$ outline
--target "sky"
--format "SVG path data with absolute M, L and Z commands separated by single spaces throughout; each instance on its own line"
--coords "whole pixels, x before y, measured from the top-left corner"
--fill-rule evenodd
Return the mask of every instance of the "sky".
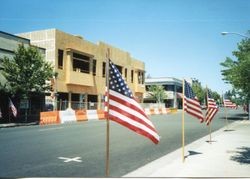
M 102 41 L 130 53 L 133 58 L 143 61 L 145 64 L 146 76 L 157 77 L 195 78 L 199 80 L 203 87 L 207 87 L 221 94 L 221 93 L 232 89 L 231 85 L 225 84 L 222 78 L 221 72 L 222 68 L 220 64 L 228 57 L 235 59 L 231 52 L 237 49 L 237 44 L 242 40 L 241 36 L 233 34 L 222 36 L 221 32 L 225 31 L 246 34 L 250 27 L 250 0 L 21 0 L 9 0 L 7 1 L 1 1 L 0 22 L 0 30 L 6 32 L 14 34 L 25 32 L 55 28 L 68 33 L 82 36 L 87 40 L 95 43 Z

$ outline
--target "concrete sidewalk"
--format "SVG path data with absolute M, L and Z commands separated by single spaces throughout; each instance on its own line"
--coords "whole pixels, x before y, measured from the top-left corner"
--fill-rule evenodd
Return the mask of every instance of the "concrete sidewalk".
M 227 128 L 223 128 L 213 133 L 212 134 L 212 143 L 205 142 L 209 140 L 209 135 L 202 138 L 190 144 L 185 146 L 185 152 L 186 158 L 184 164 L 182 161 L 182 148 L 179 149 L 142 167 L 122 177 L 250 177 L 250 120 L 241 120 L 230 124 Z

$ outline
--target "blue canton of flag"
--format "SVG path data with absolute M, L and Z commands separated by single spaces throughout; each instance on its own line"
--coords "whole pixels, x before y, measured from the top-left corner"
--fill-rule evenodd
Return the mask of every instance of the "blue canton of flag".
M 122 78 L 122 77 L 119 71 L 114 65 L 115 64 L 111 64 L 110 68 L 109 83 L 109 88 L 121 94 L 130 98 L 133 98 L 133 95 L 131 91 L 127 85 Z

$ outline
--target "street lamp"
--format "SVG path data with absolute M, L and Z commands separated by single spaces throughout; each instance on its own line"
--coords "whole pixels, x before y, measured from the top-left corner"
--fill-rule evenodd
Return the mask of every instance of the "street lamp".
M 250 37 L 236 32 L 221 32 L 221 35 L 233 34 L 238 35 L 245 38 L 249 39 Z M 250 102 L 249 100 L 248 109 L 248 118 L 250 121 Z M 249 32 L 249 31 L 248 30 L 248 32 Z
M 221 35 L 233 34 L 241 36 L 245 38 L 250 38 L 248 36 L 235 32 L 221 32 Z

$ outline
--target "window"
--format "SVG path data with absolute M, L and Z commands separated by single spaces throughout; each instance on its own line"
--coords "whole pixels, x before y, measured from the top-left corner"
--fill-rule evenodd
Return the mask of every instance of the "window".
M 127 68 L 125 68 L 125 81 L 127 81 Z
M 166 92 L 167 91 L 174 91 L 174 85 L 163 85 L 163 86 Z
M 144 78 L 144 72 L 142 71 L 138 71 L 138 84 L 144 84 L 144 80 L 145 76 Z
M 122 66 L 116 65 L 115 65 L 118 70 L 119 70 L 120 74 L 122 74 Z
M 105 77 L 106 71 L 106 62 L 103 62 L 102 67 L 102 77 Z
M 90 73 L 90 58 L 81 54 L 73 53 L 73 70 L 79 72 L 86 73 Z
M 131 83 L 133 83 L 134 74 L 134 70 L 131 70 Z
M 59 49 L 58 50 L 58 67 L 59 69 L 63 69 L 63 50 Z
M 94 76 L 96 76 L 96 61 L 97 60 L 93 59 L 93 64 L 92 71 Z

